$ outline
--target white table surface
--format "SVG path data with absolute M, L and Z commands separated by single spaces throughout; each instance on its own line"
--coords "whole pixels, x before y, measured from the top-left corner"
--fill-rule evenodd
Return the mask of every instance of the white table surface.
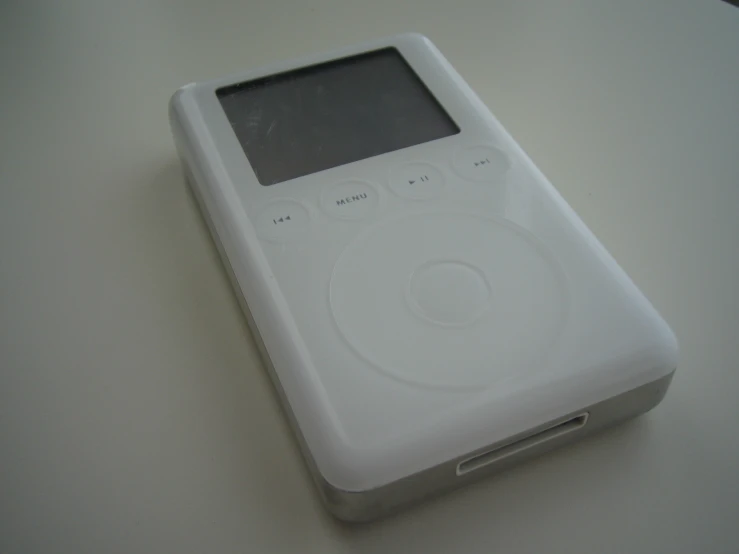
M 0 6 L 0 535 L 0 553 L 203 553 L 207 552 L 334 553 L 438 552 L 471 553 L 739 553 L 739 27 L 739 10 L 718 0 L 591 1 L 375 0 L 124 2 L 38 0 Z M 167 99 L 180 84 L 408 29 L 428 34 L 524 147 L 671 324 L 682 345 L 681 363 L 666 401 L 646 417 L 482 483 L 374 524 L 355 527 L 336 524 L 320 506 L 196 207 L 183 185 L 167 123 Z

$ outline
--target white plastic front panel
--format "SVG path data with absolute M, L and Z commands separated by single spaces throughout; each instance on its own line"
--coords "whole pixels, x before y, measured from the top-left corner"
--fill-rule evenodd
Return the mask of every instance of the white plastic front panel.
M 220 224 L 220 234 L 302 432 L 324 477 L 335 487 L 356 491 L 377 487 L 661 377 L 675 367 L 676 344 L 668 327 L 528 158 L 425 37 L 404 35 L 362 46 L 185 88 L 173 105 L 193 153 L 183 153 L 202 175 L 199 181 Z M 266 187 L 259 184 L 214 93 L 220 86 L 389 45 L 396 47 L 460 127 L 459 134 Z

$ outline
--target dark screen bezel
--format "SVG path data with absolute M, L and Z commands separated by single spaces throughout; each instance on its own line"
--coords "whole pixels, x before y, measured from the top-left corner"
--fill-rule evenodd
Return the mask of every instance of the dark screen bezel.
M 254 164 L 235 131 L 229 115 L 224 106 L 222 99 L 246 90 L 262 88 L 289 80 L 293 80 L 312 73 L 342 65 L 354 63 L 391 53 L 404 65 L 412 79 L 426 96 L 435 106 L 441 116 L 445 118 L 454 131 L 448 135 L 408 145 L 401 148 L 380 153 L 349 161 L 345 163 L 306 173 L 288 179 L 272 182 L 262 182 L 255 170 L 258 182 L 263 186 L 270 186 L 349 164 L 379 156 L 456 135 L 461 132 L 460 127 L 451 115 L 416 72 L 411 65 L 397 48 L 390 46 L 296 68 L 217 88 L 215 94 L 233 132 L 235 137 L 253 170 Z

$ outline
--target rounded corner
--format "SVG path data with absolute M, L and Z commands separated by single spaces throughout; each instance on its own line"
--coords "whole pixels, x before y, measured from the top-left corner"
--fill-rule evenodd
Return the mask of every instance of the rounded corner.
M 654 360 L 654 365 L 660 369 L 662 376 L 672 375 L 676 370 L 679 362 L 680 352 L 680 348 L 678 340 L 675 334 L 668 324 L 662 320 L 661 325 L 661 332 L 656 335 L 652 353 Z
M 184 97 L 190 94 L 193 87 L 195 87 L 195 83 L 189 83 L 178 88 L 170 97 L 168 103 L 170 110 L 181 103 Z
M 409 31 L 395 35 L 390 38 L 390 46 L 399 48 L 420 49 L 436 51 L 437 49 L 431 39 L 426 35 L 420 32 L 414 31 Z
M 433 44 L 429 37 L 420 32 L 416 31 L 409 31 L 400 36 L 409 40 L 423 43 L 428 44 Z
M 341 433 L 335 433 L 324 443 L 324 447 L 321 452 L 312 452 L 315 461 L 316 477 L 320 480 L 321 488 L 331 492 L 331 496 L 350 494 L 361 494 L 367 487 L 366 476 L 372 474 L 368 469 L 371 457 L 366 451 L 362 451 L 350 442 Z

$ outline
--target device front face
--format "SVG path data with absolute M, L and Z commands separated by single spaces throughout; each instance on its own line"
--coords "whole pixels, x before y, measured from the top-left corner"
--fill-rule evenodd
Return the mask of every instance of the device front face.
M 189 91 L 200 127 L 198 141 L 207 144 L 221 175 L 210 186 L 229 190 L 230 216 L 250 222 L 241 228 L 260 252 L 243 253 L 259 261 L 249 265 L 274 281 L 287 311 L 255 319 L 267 344 L 306 345 L 299 363 L 274 363 L 280 381 L 289 382 L 291 374 L 304 373 L 320 393 L 301 397 L 300 387 L 289 385 L 286 394 L 322 476 L 339 489 L 358 491 L 379 487 L 601 400 L 600 377 L 614 395 L 665 375 L 664 359 L 671 363 L 674 338 L 656 313 L 513 140 L 426 38 L 405 34 L 385 41 L 194 86 Z M 630 367 L 629 372 L 605 375 L 616 363 Z M 265 296 L 256 294 L 246 300 L 259 308 Z M 332 434 L 315 421 L 330 422 Z M 281 339 L 284 328 L 296 334 Z

